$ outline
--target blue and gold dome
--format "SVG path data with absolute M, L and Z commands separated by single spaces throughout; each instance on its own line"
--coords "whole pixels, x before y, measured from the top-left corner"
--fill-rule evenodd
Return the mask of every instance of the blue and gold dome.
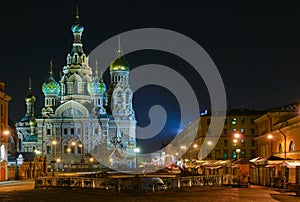
M 60 92 L 60 84 L 56 81 L 55 80 L 51 75 L 46 82 L 42 84 L 42 90 L 45 95 L 51 94 L 52 95 L 58 95 Z
M 73 33 L 80 33 L 80 34 L 84 31 L 84 27 L 78 23 L 79 24 L 76 24 L 72 25 L 71 29 Z
M 106 92 L 106 86 L 102 79 L 99 81 L 98 79 L 94 79 L 93 81 L 88 83 L 88 92 L 91 94 L 102 94 Z

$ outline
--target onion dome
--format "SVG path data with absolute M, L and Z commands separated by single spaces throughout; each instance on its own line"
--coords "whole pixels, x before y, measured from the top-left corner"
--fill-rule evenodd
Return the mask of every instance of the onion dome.
M 25 97 L 25 101 L 28 102 L 35 102 L 36 99 L 35 96 L 34 97 L 31 89 L 31 79 L 29 79 L 29 89 L 27 95 Z
M 120 57 L 115 60 L 115 61 L 110 64 L 110 71 L 129 71 L 129 65 L 127 61 L 125 60 L 123 56 Z
M 106 91 L 106 87 L 105 83 L 101 80 L 99 81 L 95 80 L 89 83 L 88 84 L 88 92 L 91 94 L 102 94 Z
M 29 122 L 29 125 L 33 127 L 36 127 L 37 125 L 37 123 L 34 117 L 33 116 Z
M 60 87 L 59 83 L 55 81 L 55 80 L 51 75 L 45 83 L 43 83 L 42 88 L 43 93 L 46 95 L 52 94 L 53 95 L 58 95 L 60 91 Z
M 34 95 L 33 97 L 32 91 L 29 91 L 25 98 L 25 101 L 28 102 L 35 102 L 36 99 Z
M 73 33 L 78 33 L 82 34 L 83 30 L 84 32 L 84 27 L 78 23 L 79 24 L 72 25 L 71 29 Z
M 121 47 L 120 36 L 118 39 L 117 59 L 110 64 L 110 71 L 129 71 L 129 65 L 128 63 L 122 55 Z
M 96 75 L 91 82 L 88 82 L 88 91 L 91 95 L 96 94 L 102 94 L 106 92 L 106 86 L 104 82 L 103 83 L 102 72 L 102 70 L 100 74 L 101 74 L 100 79 L 98 77 L 98 63 L 96 60 L 96 66 L 95 75 Z
M 55 80 L 53 77 L 52 64 L 52 60 L 50 60 L 50 73 L 49 73 L 50 75 L 48 79 L 44 84 L 43 82 L 42 89 L 43 93 L 46 95 L 58 95 L 60 92 L 60 84 L 56 81 Z
M 72 25 L 71 29 L 73 33 L 79 33 L 81 34 L 84 30 L 83 26 L 81 24 L 80 26 L 79 19 L 79 15 L 78 6 L 76 6 L 76 24 Z

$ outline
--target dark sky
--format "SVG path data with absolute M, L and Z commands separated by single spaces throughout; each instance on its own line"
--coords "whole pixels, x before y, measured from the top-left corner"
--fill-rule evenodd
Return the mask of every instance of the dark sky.
M 225 84 L 228 105 L 234 108 L 239 107 L 254 108 L 259 110 L 299 101 L 300 71 L 300 13 L 296 5 L 288 4 L 255 4 L 201 3 L 191 3 L 187 1 L 108 1 L 79 1 L 79 8 L 81 24 L 85 27 L 83 38 L 84 49 L 87 54 L 102 42 L 119 33 L 133 29 L 151 27 L 169 29 L 182 33 L 199 43 L 209 54 L 218 68 Z M 66 0 L 38 1 L 29 0 L 25 1 L 14 1 L 2 3 L 0 15 L 2 29 L 0 33 L 0 60 L 1 72 L 0 79 L 6 83 L 6 91 L 13 98 L 10 104 L 9 112 L 11 120 L 19 120 L 25 113 L 24 97 L 27 91 L 29 77 L 32 77 L 33 91 L 37 98 L 36 111 L 40 111 L 44 99 L 41 90 L 41 86 L 48 76 L 50 57 L 54 62 L 54 70 L 57 79 L 60 70 L 65 63 L 66 54 L 71 50 L 73 37 L 69 27 L 74 23 L 75 13 L 75 1 Z M 132 53 L 126 57 L 132 68 L 136 66 L 154 62 L 172 66 L 190 77 L 190 83 L 198 79 L 191 73 L 185 73 L 188 65 L 174 56 L 155 52 Z M 193 86 L 197 95 L 201 110 L 209 108 L 210 103 L 206 89 L 201 86 Z M 146 94 L 140 93 L 135 99 L 136 109 L 142 109 L 143 98 Z M 138 111 L 137 117 L 141 116 Z

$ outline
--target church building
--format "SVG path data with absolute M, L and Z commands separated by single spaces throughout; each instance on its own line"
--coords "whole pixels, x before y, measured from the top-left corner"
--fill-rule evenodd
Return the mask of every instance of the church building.
M 60 79 L 55 79 L 51 61 L 48 80 L 43 83 L 41 87 L 44 95 L 44 105 L 41 112 L 35 113 L 34 106 L 36 99 L 33 93 L 30 80 L 28 92 L 25 98 L 27 108 L 25 116 L 16 124 L 19 139 L 18 150 L 21 152 L 35 152 L 39 155 L 48 159 L 49 167 L 61 170 L 72 170 L 81 168 L 85 168 L 91 163 L 98 163 L 101 165 L 115 169 L 121 168 L 129 170 L 136 168 L 136 159 L 134 149 L 136 146 L 136 123 L 135 114 L 132 103 L 133 92 L 130 88 L 129 81 L 129 65 L 122 54 L 119 41 L 116 58 L 110 65 L 110 85 L 108 89 L 102 77 L 102 73 L 99 74 L 97 62 L 94 70 L 89 65 L 89 58 L 85 53 L 83 49 L 82 38 L 84 27 L 80 24 L 78 10 L 77 8 L 75 24 L 71 28 L 74 38 L 71 51 L 66 58 L 66 65 L 62 67 Z

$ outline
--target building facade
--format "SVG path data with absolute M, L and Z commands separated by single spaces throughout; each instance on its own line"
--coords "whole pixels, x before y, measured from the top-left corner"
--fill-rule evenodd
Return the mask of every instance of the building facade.
M 0 82 L 0 181 L 7 180 L 7 176 L 8 176 L 7 172 L 8 152 L 8 144 L 10 132 L 9 128 L 8 117 L 8 104 L 11 99 L 11 97 L 6 94 L 5 91 L 5 84 L 4 82 Z
M 298 159 L 300 158 L 300 154 L 297 148 L 299 147 L 300 143 L 300 139 L 297 137 L 300 132 L 300 123 L 299 108 L 299 104 L 292 104 L 285 106 L 271 109 L 261 116 L 254 120 L 257 125 L 258 136 L 256 139 L 258 156 L 267 157 L 273 155 L 283 158 Z
M 52 69 L 52 62 L 50 62 L 50 70 L 48 79 L 42 86 L 42 90 L 44 94 L 44 106 L 39 114 L 34 112 L 34 104 L 36 99 L 33 94 L 30 83 L 28 92 L 25 98 L 27 108 L 25 116 L 18 122 L 16 126 L 19 138 L 19 151 L 26 152 L 30 152 L 34 151 L 42 156 L 47 157 L 49 165 L 55 168 L 67 170 L 77 169 L 88 164 L 97 162 L 103 165 L 113 168 L 117 168 L 126 165 L 126 168 L 136 168 L 136 162 L 134 150 L 136 146 L 136 122 L 134 110 L 132 104 L 132 98 L 133 94 L 130 88 L 129 81 L 129 65 L 122 55 L 119 40 L 119 46 L 117 52 L 116 60 L 111 63 L 110 68 L 110 87 L 107 89 L 102 77 L 98 72 L 97 63 L 94 73 L 89 65 L 89 59 L 83 49 L 83 45 L 81 39 L 84 28 L 79 22 L 79 16 L 77 11 L 75 24 L 71 28 L 74 38 L 73 45 L 71 51 L 67 56 L 66 64 L 61 71 L 61 78 L 57 81 L 54 77 Z
M 299 157 L 300 158 L 300 141 L 299 137 L 300 129 L 299 103 L 295 103 L 276 108 L 272 108 L 255 120 L 257 127 L 258 136 L 255 140 L 257 145 L 257 154 L 259 159 L 254 162 L 255 166 L 251 173 L 252 177 L 254 183 L 263 185 L 280 187 L 284 189 L 295 189 L 296 179 L 296 167 L 300 165 Z
M 206 142 L 206 144 L 215 145 L 214 148 L 208 149 L 202 149 L 201 146 L 204 142 L 206 136 L 210 135 L 214 136 L 209 129 L 211 118 L 210 113 L 205 114 L 200 117 L 198 131 L 194 142 L 184 156 L 184 158 L 191 160 L 221 160 L 244 159 L 250 159 L 256 157 L 256 147 L 254 139 L 257 135 L 256 126 L 254 122 L 255 117 L 256 118 L 263 113 L 259 111 L 250 110 L 246 109 L 232 109 L 227 111 L 226 118 L 224 123 L 224 127 L 221 135 L 216 144 L 210 141 Z

